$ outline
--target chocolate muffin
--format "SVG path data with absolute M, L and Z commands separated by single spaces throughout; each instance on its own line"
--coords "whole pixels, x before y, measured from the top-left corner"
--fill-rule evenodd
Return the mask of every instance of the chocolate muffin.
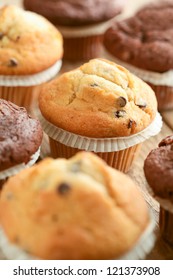
M 45 1 L 39 0 L 24 0 L 24 7 L 29 10 L 36 12 L 44 16 L 56 25 L 61 32 L 64 38 L 64 58 L 68 60 L 78 60 L 85 59 L 85 60 L 96 57 L 100 56 L 101 45 L 104 32 L 109 25 L 109 20 L 116 16 L 122 11 L 124 4 L 127 0 L 91 0 L 87 1 L 79 0 L 49 0 Z
M 153 196 L 159 201 L 160 205 L 160 209 L 159 224 L 162 237 L 171 245 L 173 246 L 173 135 L 171 135 L 162 140 L 159 144 L 159 147 L 150 152 L 145 161 L 144 165 L 144 169 L 145 175 L 149 185 L 153 192 Z
M 53 23 L 57 25 L 69 26 L 73 26 L 86 25 L 105 21 L 113 17 L 121 12 L 122 8 L 123 1 L 119 0 L 108 0 L 110 1 L 102 0 L 91 0 L 87 1 L 79 0 L 48 0 L 44 1 L 40 0 L 24 0 L 24 7 L 29 10 L 41 14 Z
M 147 157 L 145 161 L 144 168 L 145 175 L 150 186 L 155 194 L 156 195 L 162 198 L 170 199 L 173 203 L 173 135 L 167 137 L 160 142 L 157 148 L 151 151 Z
M 18 106 L 10 102 L 0 99 L 0 159 L 0 172 L 15 166 L 23 163 L 26 164 L 31 160 L 32 155 L 36 153 L 39 148 L 41 144 L 42 138 L 42 130 L 39 121 L 32 118 L 28 115 L 26 109 Z
M 171 81 L 173 76 L 173 72 L 166 74 L 169 71 L 173 69 L 173 47 L 172 49 L 173 41 L 173 1 L 161 1 L 159 2 L 150 4 L 144 7 L 140 10 L 132 17 L 113 24 L 106 32 L 104 38 L 104 44 L 109 53 L 113 55 L 116 58 L 129 65 L 129 69 L 149 83 L 155 91 L 159 102 L 160 109 L 169 108 L 173 106 L 173 85 Z M 136 66 L 132 68 L 130 68 L 131 66 Z

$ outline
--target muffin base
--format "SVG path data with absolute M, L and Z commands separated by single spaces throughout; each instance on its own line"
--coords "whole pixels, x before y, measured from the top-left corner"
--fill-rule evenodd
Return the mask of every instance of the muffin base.
M 163 110 L 172 109 L 173 107 L 173 87 L 169 86 L 155 85 L 148 82 L 147 82 L 151 87 L 154 91 L 155 92 L 158 103 L 158 108 L 160 111 Z
M 169 212 L 169 211 L 164 209 L 161 205 L 160 208 L 159 223 L 161 234 L 161 235 L 165 241 L 169 243 L 169 244 L 173 246 L 173 213 Z
M 64 36 L 64 59 L 70 61 L 88 60 L 97 57 L 99 57 L 101 53 L 101 48 L 103 39 L 103 35 L 94 35 L 94 36 L 70 38 L 65 38 Z
M 33 105 L 34 107 L 37 102 L 39 94 L 42 88 L 43 84 L 35 86 L 18 86 L 14 87 L 0 86 L 0 98 L 10 101 L 21 107 L 25 107 L 29 112 L 31 108 Z
M 101 158 L 110 166 L 114 168 L 124 172 L 128 172 L 132 165 L 134 161 L 138 155 L 142 144 L 137 144 L 126 149 L 118 151 L 110 152 L 102 152 L 94 153 Z M 67 146 L 49 137 L 50 146 L 51 152 L 51 156 L 54 158 L 69 158 L 76 154 L 78 152 L 83 150 Z

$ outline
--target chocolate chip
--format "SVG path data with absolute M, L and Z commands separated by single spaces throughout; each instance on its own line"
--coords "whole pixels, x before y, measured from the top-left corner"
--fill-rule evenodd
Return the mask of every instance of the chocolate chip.
M 146 108 L 147 105 L 146 101 L 141 98 L 136 102 L 136 105 L 140 108 Z
M 93 87 L 97 87 L 99 85 L 95 83 L 94 83 L 89 86 Z
M 16 39 L 17 42 L 20 38 L 20 36 L 17 36 Z
M 126 98 L 125 98 L 121 96 L 118 98 L 118 103 L 120 107 L 124 107 L 127 103 L 127 102 Z
M 14 58 L 11 58 L 9 61 L 8 66 L 11 67 L 16 67 L 18 65 L 18 61 Z
M 58 193 L 61 194 L 66 194 L 68 191 L 69 193 L 69 191 L 71 188 L 69 184 L 65 183 L 61 183 L 57 188 Z
M 128 125 L 128 129 L 132 128 L 135 124 L 136 127 L 136 122 L 135 121 L 130 119 Z
M 126 115 L 126 111 L 122 110 L 119 110 L 114 113 L 115 115 L 115 117 L 120 118 L 120 117 L 124 117 Z
M 1 31 L 0 34 L 0 41 L 4 36 L 4 35 Z

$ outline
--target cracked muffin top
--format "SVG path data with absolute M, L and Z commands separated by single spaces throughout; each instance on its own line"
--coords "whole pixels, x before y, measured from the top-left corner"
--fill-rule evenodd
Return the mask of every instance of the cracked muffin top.
M 85 136 L 99 138 L 106 137 L 127 136 L 139 132 L 144 129 L 152 122 L 156 115 L 157 107 L 157 103 L 154 92 L 147 84 L 132 74 L 123 67 L 107 60 L 99 59 L 94 59 L 72 71 L 65 73 L 48 84 L 43 89 L 39 97 L 39 105 L 43 116 L 51 123 L 58 127 L 73 133 Z
M 144 166 L 144 170 L 146 178 L 149 184 L 153 191 L 157 196 L 171 200 L 173 203 L 173 135 L 169 136 L 168 136 L 159 143 L 158 148 L 155 149 L 150 152 L 145 161 Z
M 137 187 L 129 177 L 107 166 L 106 163 L 92 153 L 80 152 L 69 160 L 63 159 L 46 159 L 32 167 L 21 172 L 16 176 L 11 177 L 3 188 L 0 199 L 0 213 L 1 225 L 9 240 L 22 248 L 32 255 L 44 259 L 109 259 L 118 258 L 133 247 L 149 223 L 148 209 Z
M 131 64 L 143 69 L 159 72 L 164 72 L 173 69 L 173 47 L 172 49 L 173 41 L 173 1 L 161 1 L 157 3 L 150 4 L 146 6 L 136 13 L 136 15 L 128 19 L 116 23 L 110 28 L 105 32 L 104 42 L 106 49 L 112 54 L 123 61 Z
M 80 25 L 92 24 L 104 21 L 112 18 L 121 12 L 124 5 L 125 0 L 112 0 L 106 1 L 108 0 L 86 0 L 88 1 L 80 0 L 48 0 L 44 1 L 40 0 L 24 0 L 24 7 L 27 9 L 40 14 L 44 16 L 49 20 L 55 24 L 71 26 Z
M 42 129 L 40 124 L 38 120 L 32 119 L 27 113 L 26 109 L 18 106 L 10 102 L 0 99 L 0 171 L 7 169 L 21 163 L 26 163 L 30 160 L 32 155 L 36 152 L 41 144 L 42 138 Z
M 0 8 L 0 75 L 24 75 L 33 74 L 44 70 L 50 67 L 57 61 L 62 58 L 62 37 L 58 30 L 54 26 L 41 16 L 34 13 L 24 11 L 16 6 L 5 6 Z

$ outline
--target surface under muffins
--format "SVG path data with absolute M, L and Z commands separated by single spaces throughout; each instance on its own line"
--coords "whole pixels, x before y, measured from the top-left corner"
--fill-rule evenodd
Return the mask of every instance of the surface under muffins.
M 50 159 L 46 159 L 32 168 L 22 171 L 19 175 L 9 179 L 4 188 L 0 200 L 0 213 L 2 226 L 10 241 L 21 247 L 33 256 L 48 259 L 108 259 L 120 257 L 124 253 L 132 248 L 145 230 L 150 220 L 148 213 L 147 207 L 134 183 L 126 176 L 121 173 L 110 168 L 102 161 L 92 154 L 86 153 L 80 153 L 68 161 L 64 159 L 54 160 Z

